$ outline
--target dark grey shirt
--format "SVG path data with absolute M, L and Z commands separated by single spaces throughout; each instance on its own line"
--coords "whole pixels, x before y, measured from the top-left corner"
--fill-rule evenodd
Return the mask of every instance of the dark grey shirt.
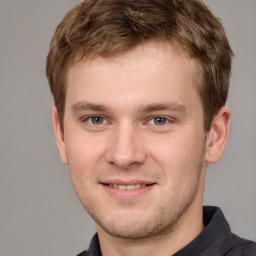
M 221 210 L 217 207 L 208 206 L 204 206 L 203 211 L 203 215 L 205 227 L 204 231 L 190 243 L 186 246 L 174 254 L 173 256 L 256 256 L 256 243 L 239 237 L 231 232 L 229 225 L 226 220 Z M 91 242 L 88 250 L 81 253 L 77 256 L 102 256 L 101 253 L 99 243 L 98 236 L 99 235 L 95 234 Z

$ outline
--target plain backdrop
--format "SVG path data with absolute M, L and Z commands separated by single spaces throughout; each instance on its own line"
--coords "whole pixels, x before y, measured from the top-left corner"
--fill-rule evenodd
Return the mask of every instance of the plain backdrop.
M 0 256 L 69 256 L 74 255 L 87 248 L 92 235 L 96 230 L 93 222 L 83 209 L 75 195 L 72 188 L 67 167 L 60 162 L 56 146 L 51 120 L 51 110 L 53 102 L 45 75 L 45 60 L 48 50 L 50 40 L 57 25 L 68 10 L 80 1 L 76 0 L 0 0 L 0 135 Z M 256 97 L 256 15 L 256 0 L 207 0 L 206 2 L 214 13 L 221 19 L 226 29 L 232 47 L 235 53 L 228 103 L 232 110 L 232 118 L 230 138 L 222 160 L 217 164 L 208 167 L 204 203 L 210 205 L 216 205 L 221 207 L 234 232 L 249 239 L 256 240 Z

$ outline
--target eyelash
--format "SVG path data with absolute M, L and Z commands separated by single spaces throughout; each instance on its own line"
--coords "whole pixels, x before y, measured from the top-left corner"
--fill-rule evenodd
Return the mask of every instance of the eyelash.
M 170 118 L 168 118 L 164 116 L 152 116 L 145 122 L 151 125 L 162 126 L 163 126 L 170 123 L 174 122 L 174 120 Z M 108 123 L 107 119 L 105 117 L 98 115 L 94 115 L 96 116 L 89 116 L 85 118 L 82 119 L 82 122 L 87 122 L 91 125 L 93 125 L 97 126 L 102 125 Z M 103 122 L 98 124 L 95 124 L 93 120 L 93 118 L 98 118 L 102 119 Z M 157 119 L 163 119 L 161 120 L 165 122 L 162 124 L 156 124 Z M 150 123 L 152 121 L 155 123 Z
M 168 118 L 163 116 L 156 116 L 152 117 L 146 122 L 149 123 L 152 121 L 155 122 L 151 124 L 153 125 L 159 126 L 163 126 L 165 125 L 173 122 L 173 119 Z M 159 122 L 159 118 L 160 119 L 163 121 L 165 122 L 162 124 L 156 124 L 157 118 Z
M 97 125 L 95 126 L 107 123 L 107 119 L 106 118 L 101 116 L 96 115 L 94 116 L 90 116 L 83 119 L 82 118 L 82 122 L 87 122 L 91 124 L 92 125 Z M 97 124 L 93 123 L 93 118 L 99 118 L 103 120 L 103 123 Z M 90 120 L 92 121 L 89 121 Z

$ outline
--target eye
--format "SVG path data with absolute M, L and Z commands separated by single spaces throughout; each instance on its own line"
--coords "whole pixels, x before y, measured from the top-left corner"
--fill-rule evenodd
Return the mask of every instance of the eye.
M 85 120 L 91 124 L 95 125 L 99 125 L 107 123 L 106 119 L 100 116 L 93 116 L 89 117 Z
M 149 124 L 158 125 L 164 125 L 170 121 L 167 119 L 167 118 L 159 116 L 152 118 L 149 122 Z

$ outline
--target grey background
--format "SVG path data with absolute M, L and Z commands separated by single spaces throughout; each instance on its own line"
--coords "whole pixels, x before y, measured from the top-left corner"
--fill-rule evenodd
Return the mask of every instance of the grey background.
M 56 26 L 67 11 L 76 4 L 79 0 L 0 0 L 0 9 L 0 67 L 0 167 L 0 256 L 28 256 L 32 255 L 43 256 L 72 256 L 88 247 L 90 238 L 95 231 L 94 223 L 87 215 L 74 194 L 69 178 L 68 169 L 60 162 L 55 142 L 51 119 L 51 108 L 53 103 L 45 76 L 45 59 L 47 54 L 49 42 Z M 256 162 L 256 88 L 255 84 L 256 62 L 256 0 L 208 0 L 205 1 L 216 15 L 222 19 L 235 54 L 228 105 L 232 108 L 232 119 L 230 139 L 222 160 L 217 164 L 208 167 L 204 203 L 220 206 L 229 221 L 233 231 L 249 239 L 256 240 L 256 174 L 255 170 Z

